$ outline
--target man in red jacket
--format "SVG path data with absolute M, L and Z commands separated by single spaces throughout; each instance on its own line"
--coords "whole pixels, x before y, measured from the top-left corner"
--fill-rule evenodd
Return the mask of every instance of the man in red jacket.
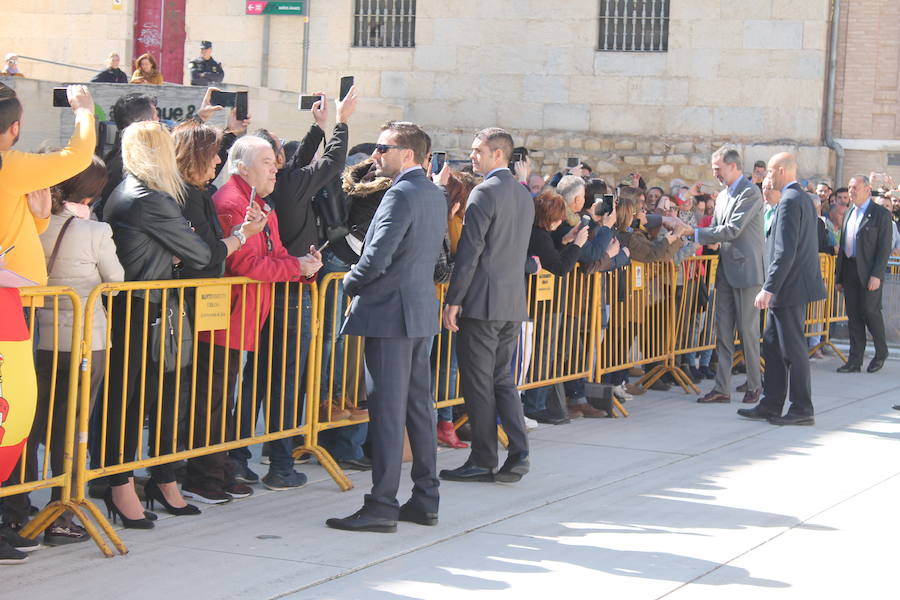
M 268 317 L 271 305 L 271 286 L 264 284 L 232 287 L 230 329 L 199 333 L 197 399 L 208 398 L 208 368 L 212 370 L 212 398 L 210 413 L 195 415 L 194 446 L 205 445 L 207 415 L 210 423 L 209 444 L 222 442 L 222 423 L 225 423 L 225 440 L 234 439 L 234 421 L 230 416 L 234 408 L 235 383 L 241 366 L 241 351 L 255 351 L 257 343 L 269 343 L 259 335 Z M 231 232 L 241 225 L 254 188 L 253 200 L 264 210 L 268 209 L 264 199 L 274 188 L 277 168 L 274 153 L 269 143 L 257 136 L 244 136 L 233 145 L 229 153 L 227 166 L 231 177 L 213 197 L 222 230 Z M 267 224 L 262 234 L 246 240 L 240 249 L 227 258 L 225 276 L 243 276 L 263 282 L 312 282 L 321 265 L 321 256 L 312 246 L 308 255 L 298 258 L 290 255 L 281 242 L 276 214 L 269 211 Z M 233 468 L 224 452 L 190 460 L 183 488 L 184 495 L 202 502 L 218 503 L 250 495 L 253 489 L 233 480 Z M 293 402 L 285 403 L 283 414 L 280 406 L 270 405 L 270 415 L 283 415 L 285 426 L 294 426 Z M 290 472 L 276 474 L 289 487 L 298 487 L 306 482 L 305 475 L 294 472 L 291 466 Z M 281 428 L 276 423 L 269 426 L 272 432 Z M 264 403 L 266 399 L 257 397 L 256 403 Z

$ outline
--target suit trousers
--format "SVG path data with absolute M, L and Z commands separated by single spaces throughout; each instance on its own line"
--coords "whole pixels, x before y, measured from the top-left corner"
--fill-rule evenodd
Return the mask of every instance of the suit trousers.
M 371 492 L 365 496 L 365 511 L 372 515 L 389 519 L 397 519 L 399 510 L 397 498 L 400 480 L 404 440 L 404 425 L 408 434 L 413 457 L 411 476 L 414 484 L 410 503 L 423 512 L 438 513 L 439 498 L 436 465 L 436 424 L 431 387 L 431 370 L 429 356 L 431 338 L 384 338 L 366 337 L 365 344 L 367 403 L 370 417 L 369 434 L 373 463 Z
M 866 328 L 871 332 L 875 349 L 875 358 L 886 360 L 888 353 L 882 307 L 882 296 L 883 284 L 875 291 L 869 291 L 866 284 L 862 284 L 859 278 L 856 258 L 849 258 L 843 257 L 842 282 L 848 320 L 850 347 L 848 363 L 854 365 L 861 365 L 864 357 L 866 344 Z
M 487 321 L 461 317 L 459 326 L 458 355 L 461 388 L 472 430 L 472 448 L 468 461 L 480 467 L 491 468 L 498 466 L 497 435 L 497 418 L 498 414 L 509 440 L 509 454 L 528 452 L 528 440 L 524 421 L 523 406 L 513 378 L 510 365 L 521 327 L 521 321 Z
M 715 291 L 716 353 L 718 360 L 714 390 L 724 394 L 731 394 L 731 377 L 735 330 L 739 331 L 747 373 L 748 389 L 757 390 L 761 388 L 759 329 L 760 310 L 754 307 L 754 301 L 762 286 L 735 288 L 728 283 L 723 270 L 719 268 Z
M 812 403 L 808 347 L 804 334 L 807 305 L 801 305 L 770 308 L 763 338 L 763 353 L 766 363 L 766 377 L 763 397 L 760 404 L 765 409 L 773 413 L 781 414 L 789 390 L 791 405 L 788 412 L 792 414 L 813 416 L 814 412 Z

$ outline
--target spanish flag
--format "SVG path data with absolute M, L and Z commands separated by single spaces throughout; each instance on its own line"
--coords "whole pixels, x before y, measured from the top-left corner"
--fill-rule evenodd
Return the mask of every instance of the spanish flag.
M 0 288 L 0 483 L 7 479 L 15 466 L 27 441 L 35 415 L 37 388 L 33 357 L 32 344 L 26 325 L 18 288 Z

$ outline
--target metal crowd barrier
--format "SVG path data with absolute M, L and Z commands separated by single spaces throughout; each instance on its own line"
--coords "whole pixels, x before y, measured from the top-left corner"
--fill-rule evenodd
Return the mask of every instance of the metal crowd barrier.
M 677 317 L 675 331 L 675 344 L 674 355 L 678 357 L 715 349 L 716 343 L 715 317 L 716 287 L 716 280 L 718 265 L 718 256 L 711 255 L 688 257 L 675 267 L 678 275 L 675 299 Z M 682 387 L 687 386 L 697 394 L 700 390 L 680 368 L 678 377 L 684 376 L 681 382 Z
M 97 531 L 73 497 L 73 483 L 74 479 L 73 460 L 75 445 L 75 425 L 78 406 L 76 393 L 81 362 L 82 321 L 83 317 L 82 303 L 76 292 L 68 287 L 32 287 L 19 290 L 24 304 L 29 305 L 27 311 L 31 342 L 35 344 L 36 323 L 40 312 L 45 326 L 36 330 L 46 346 L 47 339 L 52 340 L 51 350 L 36 351 L 37 362 L 36 398 L 11 397 L 13 409 L 30 401 L 35 402 L 36 411 L 34 421 L 20 459 L 9 478 L 0 489 L 0 497 L 5 498 L 4 502 L 19 502 L 27 516 L 30 511 L 30 502 L 25 494 L 39 490 L 52 489 L 56 497 L 26 524 L 20 532 L 25 537 L 34 538 L 67 511 L 73 512 L 83 523 L 92 536 L 97 536 Z M 63 339 L 60 314 L 61 300 L 67 301 L 71 316 L 71 330 L 68 339 L 70 352 L 61 351 L 60 346 Z M 5 414 L 3 425 L 9 426 Z M 14 365 L 6 364 L 6 369 L 11 369 Z M 38 455 L 43 446 L 43 456 Z

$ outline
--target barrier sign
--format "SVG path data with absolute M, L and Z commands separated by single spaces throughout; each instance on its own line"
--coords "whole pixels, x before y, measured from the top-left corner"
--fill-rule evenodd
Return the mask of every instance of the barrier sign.
M 553 299 L 554 289 L 554 274 L 544 271 L 542 271 L 536 275 L 535 289 L 535 293 L 534 297 L 537 302 L 549 301 Z
M 247 0 L 246 5 L 246 15 L 294 15 L 301 16 L 305 14 L 305 2 L 301 1 L 265 0 Z
M 197 331 L 209 331 L 226 329 L 229 325 L 231 285 L 218 285 L 197 287 L 196 302 L 195 325 Z

